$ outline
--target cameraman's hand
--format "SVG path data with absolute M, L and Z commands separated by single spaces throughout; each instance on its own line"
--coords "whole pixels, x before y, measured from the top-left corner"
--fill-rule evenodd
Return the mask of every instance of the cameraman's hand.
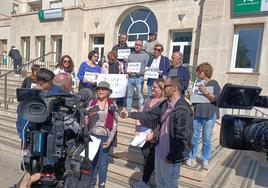
M 32 184 L 33 183 L 39 180 L 41 176 L 41 175 L 42 174 L 38 173 L 31 175 L 27 172 L 27 173 L 24 174 L 24 175 L 18 183 L 17 182 L 16 188 L 30 188 Z
M 103 148 L 105 149 L 109 147 L 112 142 L 111 140 L 106 141 L 108 142 L 103 143 Z
M 122 110 L 119 114 L 120 117 L 125 119 L 126 118 L 128 117 L 128 112 L 125 108 L 124 110 Z

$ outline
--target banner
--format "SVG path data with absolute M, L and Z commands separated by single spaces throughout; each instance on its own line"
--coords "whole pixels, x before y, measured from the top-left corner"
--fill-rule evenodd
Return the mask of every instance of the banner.
M 141 62 L 129 62 L 127 65 L 127 72 L 130 73 L 136 73 L 140 72 L 141 66 Z
M 117 59 L 127 59 L 131 51 L 130 49 L 118 49 L 117 52 L 117 57 L 118 55 Z
M 97 84 L 102 81 L 105 81 L 109 83 L 112 90 L 113 91 L 111 95 L 110 94 L 110 98 L 120 98 L 125 97 L 127 86 L 128 81 L 127 76 L 126 74 L 99 74 L 97 80 Z
M 267 12 L 268 10 L 268 0 L 232 0 L 233 2 L 233 14 L 235 15 L 252 14 Z

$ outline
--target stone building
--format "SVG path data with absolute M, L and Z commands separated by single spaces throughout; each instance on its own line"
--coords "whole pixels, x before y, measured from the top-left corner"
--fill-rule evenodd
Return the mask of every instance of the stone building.
M 19 48 L 24 58 L 32 59 L 52 51 L 62 54 L 69 54 L 76 63 L 76 70 L 82 61 L 86 59 L 90 49 L 97 49 L 103 57 L 116 44 L 119 32 L 128 32 L 128 46 L 133 46 L 134 40 L 140 38 L 146 41 L 150 32 L 158 32 L 157 40 L 165 46 L 164 54 L 170 57 L 173 51 L 181 51 L 184 55 L 184 63 L 195 66 L 206 60 L 214 66 L 214 76 L 223 86 L 226 82 L 240 84 L 257 85 L 263 88 L 263 94 L 268 94 L 268 66 L 267 62 L 268 56 L 268 3 L 264 0 L 145 0 L 57 0 L 6 0 L 0 2 L 0 54 L 9 50 L 12 44 Z M 53 61 L 57 61 L 59 57 L 55 56 Z

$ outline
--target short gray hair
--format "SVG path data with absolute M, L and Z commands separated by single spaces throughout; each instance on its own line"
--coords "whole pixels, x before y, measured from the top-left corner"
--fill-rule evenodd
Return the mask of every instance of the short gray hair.
M 180 77 L 176 76 L 170 76 L 167 78 L 170 78 L 172 84 L 180 91 L 182 90 L 182 79 L 181 81 Z

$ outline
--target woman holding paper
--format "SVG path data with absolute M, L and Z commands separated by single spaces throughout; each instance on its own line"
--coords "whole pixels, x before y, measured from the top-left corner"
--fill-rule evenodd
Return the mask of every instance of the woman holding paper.
M 92 99 L 89 103 L 89 112 L 87 121 L 92 132 L 94 136 L 101 140 L 101 144 L 97 155 L 93 161 L 94 172 L 92 176 L 92 184 L 95 185 L 96 183 L 97 170 L 99 175 L 99 188 L 105 187 L 106 180 L 108 167 L 109 151 L 112 145 L 117 128 L 117 119 L 118 115 L 117 111 L 117 107 L 113 100 L 108 98 L 112 91 L 110 88 L 109 82 L 101 81 L 96 88 L 97 99 Z
M 156 120 L 154 121 L 138 121 L 136 127 L 136 133 L 137 137 L 142 132 L 148 132 L 148 129 L 152 129 L 151 134 L 148 134 L 146 139 L 148 140 L 145 143 L 142 147 L 142 152 L 144 156 L 144 165 L 142 181 L 134 183 L 133 187 L 135 188 L 144 187 L 151 187 L 149 184 L 150 177 L 154 169 L 155 151 L 155 144 L 152 140 L 152 131 L 156 130 L 158 126 L 158 121 Z M 152 90 L 152 97 L 148 96 L 145 100 L 141 109 L 141 111 L 149 111 L 161 103 L 164 99 L 164 80 L 160 79 L 162 80 L 157 80 L 153 81 Z
M 193 147 L 192 153 L 190 153 L 190 158 L 187 162 L 188 165 L 193 166 L 197 166 L 196 159 L 198 150 L 198 146 L 200 135 L 200 130 L 202 127 L 202 142 L 201 161 L 202 159 L 201 165 L 204 169 L 208 169 L 208 162 L 210 158 L 211 152 L 211 147 L 212 133 L 214 125 L 216 121 L 219 117 L 219 110 L 215 103 L 219 96 L 221 88 L 216 80 L 211 79 L 213 72 L 213 68 L 209 63 L 205 62 L 197 66 L 196 73 L 200 81 L 195 83 L 200 83 L 197 87 L 199 91 L 197 92 L 204 96 L 206 100 L 202 100 L 198 103 L 193 103 L 194 113 L 194 117 L 193 124 L 194 132 L 192 141 Z
M 101 73 L 101 68 L 97 63 L 99 58 L 99 54 L 97 51 L 93 50 L 94 51 L 90 51 L 88 55 L 88 61 L 86 61 L 82 62 L 79 68 L 77 75 L 80 81 L 79 86 L 79 90 L 83 88 L 86 88 L 95 89 L 97 81 L 97 77 L 98 73 Z

